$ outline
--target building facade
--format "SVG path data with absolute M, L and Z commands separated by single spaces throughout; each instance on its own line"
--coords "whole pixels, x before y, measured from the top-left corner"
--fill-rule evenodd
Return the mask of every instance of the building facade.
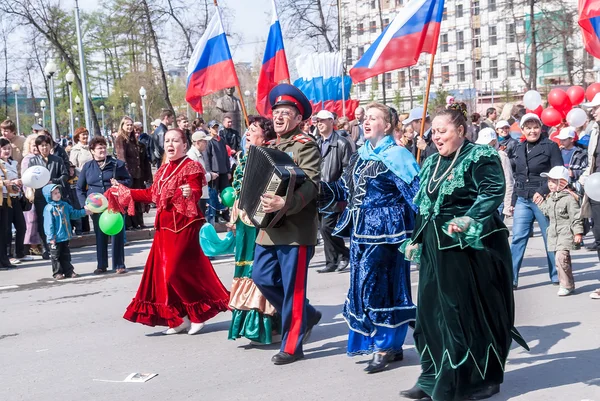
M 536 3 L 532 25 L 531 10 L 527 0 L 446 0 L 437 53 L 435 59 L 430 100 L 439 91 L 449 92 L 459 101 L 465 101 L 472 111 L 482 111 L 491 105 L 519 101 L 526 90 L 534 87 L 542 93 L 553 87 L 565 87 L 594 80 L 598 68 L 594 69 L 594 60 L 583 48 L 580 31 L 576 21 L 577 0 L 552 0 Z M 409 0 L 343 0 L 341 5 L 342 31 L 341 49 L 348 70 L 364 53 L 385 27 L 403 8 Z M 386 103 L 404 111 L 422 103 L 431 56 L 423 53 L 415 66 L 390 72 L 354 85 L 352 96 L 364 102 L 375 100 L 382 101 L 385 93 Z M 537 50 L 537 79 L 533 85 L 531 54 L 535 46 Z

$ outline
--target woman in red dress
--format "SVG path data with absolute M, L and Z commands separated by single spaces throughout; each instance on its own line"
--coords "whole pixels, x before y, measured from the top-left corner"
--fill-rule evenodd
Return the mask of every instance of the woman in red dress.
M 116 182 L 109 197 L 112 205 L 118 203 L 132 212 L 134 202 L 156 203 L 155 235 L 137 294 L 125 312 L 124 318 L 130 321 L 152 326 L 160 325 L 170 327 L 163 334 L 174 334 L 186 331 L 190 334 L 195 334 L 201 330 L 207 320 L 228 309 L 229 294 L 217 276 L 210 262 L 201 249 L 199 242 L 199 231 L 205 220 L 198 206 L 203 186 L 207 185 L 203 167 L 186 156 L 187 142 L 183 132 L 178 129 L 171 129 L 165 135 L 164 147 L 168 163 L 163 164 L 157 172 L 152 187 L 148 189 L 130 189 Z M 111 196 L 117 195 L 118 202 Z

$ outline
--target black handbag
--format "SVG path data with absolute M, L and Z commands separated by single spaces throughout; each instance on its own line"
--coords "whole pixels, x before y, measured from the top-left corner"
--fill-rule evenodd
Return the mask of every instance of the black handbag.
M 20 202 L 21 206 L 23 212 L 30 211 L 32 210 L 33 204 L 23 195 L 21 195 L 18 200 Z

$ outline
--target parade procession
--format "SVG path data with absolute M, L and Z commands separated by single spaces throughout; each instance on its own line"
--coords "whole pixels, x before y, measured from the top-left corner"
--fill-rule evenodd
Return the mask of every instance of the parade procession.
M 1 401 L 102 400 L 263 400 L 600 401 L 600 0 L 82 0 L 0 0 L 0 185 L 2 189 L 0 249 L 0 391 Z

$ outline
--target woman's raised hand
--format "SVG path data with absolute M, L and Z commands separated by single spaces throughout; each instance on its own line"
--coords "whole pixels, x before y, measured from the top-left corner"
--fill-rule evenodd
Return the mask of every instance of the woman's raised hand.
M 182 192 L 183 197 L 186 198 L 190 196 L 191 192 L 191 188 L 189 184 L 185 184 L 180 187 L 180 188 Z

